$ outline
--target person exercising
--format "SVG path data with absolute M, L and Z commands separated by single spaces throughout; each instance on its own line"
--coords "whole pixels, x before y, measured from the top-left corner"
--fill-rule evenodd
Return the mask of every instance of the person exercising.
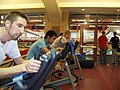
M 20 12 L 16 11 L 13 11 L 9 13 L 6 18 L 4 23 L 4 27 L 0 28 L 0 66 L 5 59 L 6 57 L 7 56 L 13 59 L 17 65 L 15 66 L 3 68 L 0 68 L 0 79 L 9 77 L 23 72 L 34 73 L 38 72 L 39 69 L 41 65 L 41 61 L 40 60 L 36 60 L 32 59 L 28 61 L 29 60 L 24 60 L 24 62 L 20 54 L 17 43 L 18 38 L 22 35 L 27 24 L 28 20 L 27 16 L 26 16 Z
M 33 43 L 28 52 L 27 55 L 26 59 L 29 60 L 35 56 L 36 52 L 40 53 L 41 55 L 46 53 L 50 51 L 50 44 L 52 44 L 55 39 L 56 39 L 57 35 L 55 31 L 54 30 L 51 30 L 47 31 L 47 32 L 44 38 L 41 38 L 34 43 Z

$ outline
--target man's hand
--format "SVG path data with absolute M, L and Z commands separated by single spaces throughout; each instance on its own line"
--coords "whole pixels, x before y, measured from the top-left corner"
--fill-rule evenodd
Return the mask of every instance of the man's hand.
M 61 51 L 65 48 L 58 47 L 57 50 L 60 51 Z
M 38 72 L 39 69 L 41 65 L 42 61 L 40 60 L 36 60 L 32 59 L 28 61 L 25 63 L 25 71 L 29 73 L 34 73 Z

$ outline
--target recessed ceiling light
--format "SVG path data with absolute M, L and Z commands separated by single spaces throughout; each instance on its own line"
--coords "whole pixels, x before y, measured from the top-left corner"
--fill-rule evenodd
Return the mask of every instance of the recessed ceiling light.
M 120 9 L 117 9 L 118 13 L 120 10 Z
M 85 11 L 84 7 L 83 9 L 80 10 Z
M 1 24 L 5 23 L 3 22 L 5 21 L 1 21 Z
M 4 19 L 4 17 L 5 16 L 1 15 L 1 19 Z

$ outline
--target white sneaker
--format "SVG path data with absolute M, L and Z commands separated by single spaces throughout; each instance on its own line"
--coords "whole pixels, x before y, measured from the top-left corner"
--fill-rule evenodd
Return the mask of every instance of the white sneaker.
M 72 76 L 74 83 L 75 88 L 77 86 L 77 82 L 75 82 L 76 78 L 72 75 Z
M 77 81 L 76 83 L 74 83 L 75 88 L 78 84 Z

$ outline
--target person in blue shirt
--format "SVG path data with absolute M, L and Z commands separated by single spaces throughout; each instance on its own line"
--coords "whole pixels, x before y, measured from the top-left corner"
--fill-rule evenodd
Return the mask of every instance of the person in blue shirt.
M 40 38 L 39 40 L 34 43 L 33 44 L 30 48 L 27 54 L 27 55 L 26 59 L 29 60 L 35 56 L 36 52 L 40 53 L 41 55 L 46 53 L 50 51 L 50 44 L 52 44 L 55 39 L 56 39 L 57 35 L 53 30 L 49 30 L 46 34 L 44 38 Z

